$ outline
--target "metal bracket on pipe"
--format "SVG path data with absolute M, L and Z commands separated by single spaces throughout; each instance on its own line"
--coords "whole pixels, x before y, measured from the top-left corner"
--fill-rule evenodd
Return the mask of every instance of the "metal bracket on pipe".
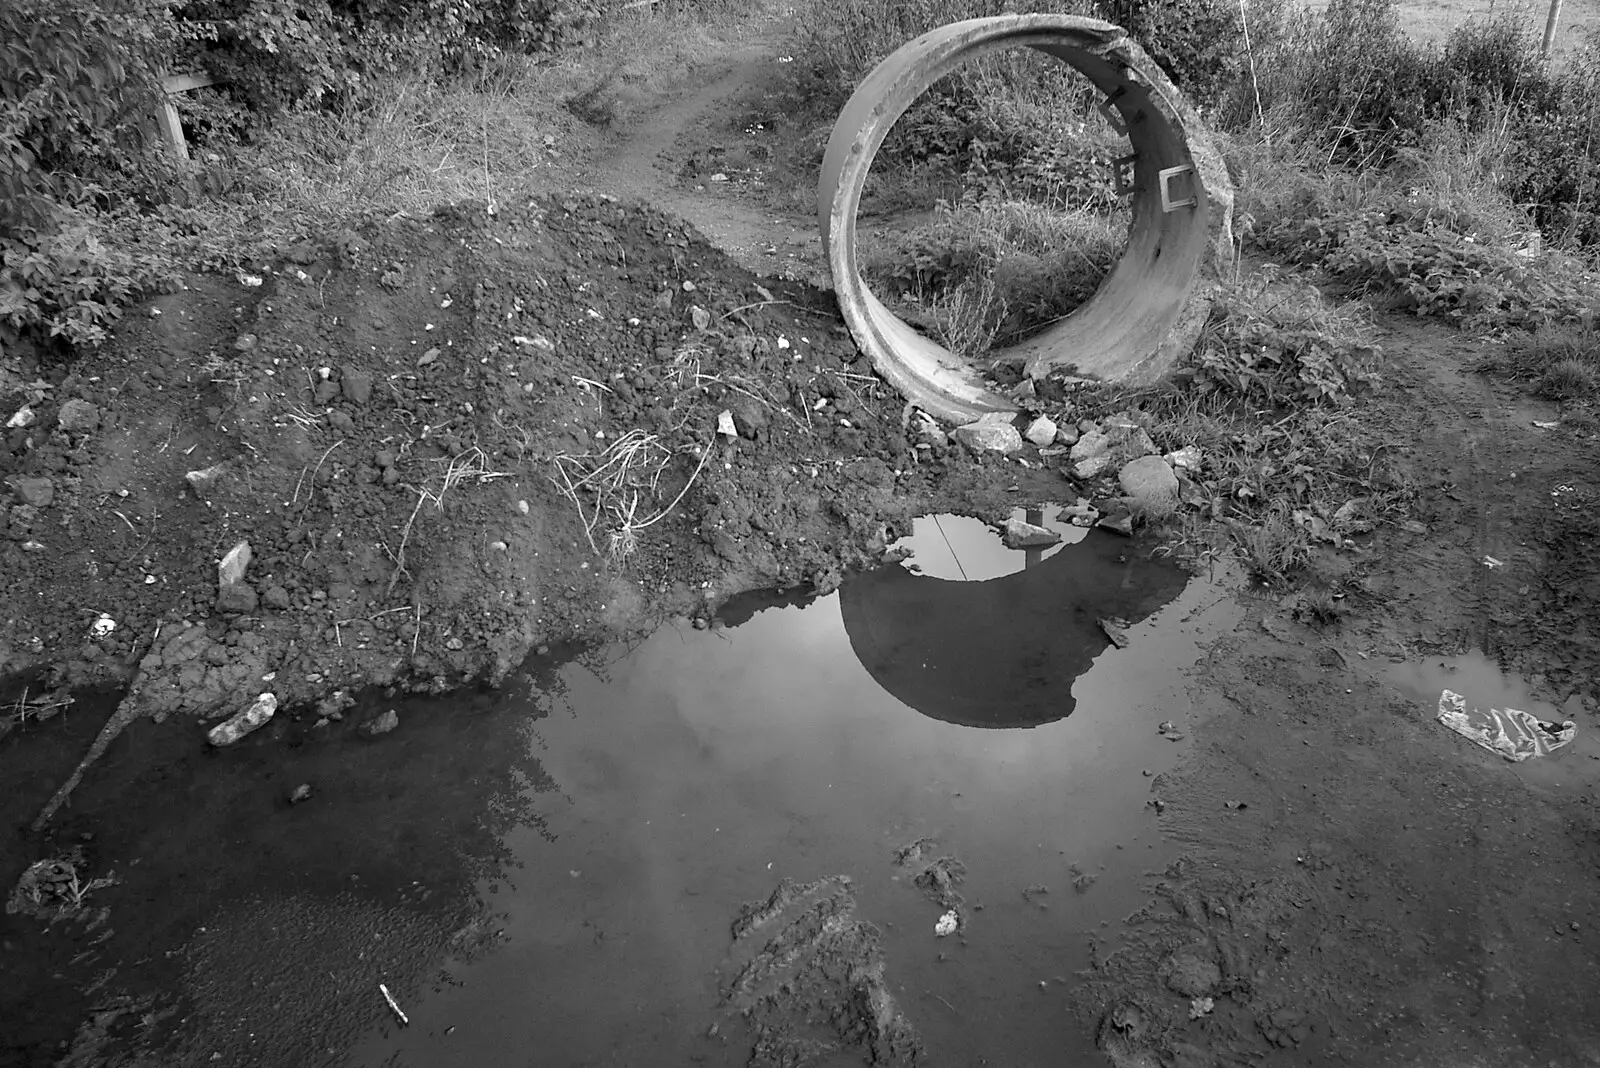
M 1127 126 L 1114 105 L 1126 92 L 1124 87 L 1119 86 L 1114 92 L 1107 97 L 1099 104 L 1097 109 L 1118 136 L 1127 136 Z
M 1171 192 L 1171 180 L 1185 174 L 1192 174 L 1193 166 L 1186 164 L 1177 166 L 1161 169 L 1158 173 L 1161 203 L 1163 213 L 1170 213 L 1180 208 L 1194 206 L 1198 201 L 1196 193 L 1191 191 L 1189 196 L 1180 200 L 1173 199 Z
M 1139 156 L 1135 153 L 1120 157 L 1112 163 L 1112 175 L 1115 193 L 1119 197 L 1128 196 L 1138 190 L 1135 166 Z

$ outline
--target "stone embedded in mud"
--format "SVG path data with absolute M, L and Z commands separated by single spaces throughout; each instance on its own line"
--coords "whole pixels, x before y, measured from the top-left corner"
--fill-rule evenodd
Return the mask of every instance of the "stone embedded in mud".
M 340 392 L 339 384 L 331 379 L 324 379 L 317 383 L 313 394 L 315 403 L 320 406 L 324 406 L 330 403 Z
M 1161 510 L 1170 508 L 1176 500 L 1179 488 L 1176 474 L 1166 460 L 1158 456 L 1150 455 L 1137 458 L 1123 465 L 1118 474 L 1119 483 L 1127 497 L 1139 506 L 1150 510 Z
M 1211 993 L 1221 983 L 1221 970 L 1214 960 L 1191 951 L 1180 951 L 1169 956 L 1161 964 L 1161 974 L 1169 990 L 1186 997 L 1200 997 Z
M 204 469 L 189 471 L 185 476 L 186 481 L 197 497 L 203 498 L 217 487 L 226 472 L 226 465 L 220 463 Z
M 11 481 L 11 488 L 24 505 L 38 508 L 47 506 L 53 501 L 54 493 L 53 484 L 49 478 L 38 477 L 36 478 L 19 478 Z
M 1022 437 L 1016 428 L 1008 422 L 980 422 L 957 427 L 953 434 L 957 440 L 976 453 L 990 452 L 1008 455 L 1021 449 L 1023 445 Z
M 1131 514 L 1125 511 L 1115 513 L 1102 516 L 1095 525 L 1100 528 L 1129 537 L 1133 535 L 1133 520 Z
M 366 404 L 370 398 L 373 386 L 373 377 L 369 372 L 354 368 L 344 368 L 339 382 L 341 390 L 345 398 L 355 404 L 362 405 Z
M 267 607 L 277 610 L 285 610 L 289 608 L 291 603 L 290 595 L 287 589 L 280 585 L 273 585 L 264 591 L 262 598 Z
M 1004 530 L 1004 544 L 1010 549 L 1042 548 L 1057 544 L 1061 539 L 1061 534 L 1057 531 L 1012 517 L 1007 520 Z
M 242 582 L 235 582 L 220 586 L 216 604 L 217 611 L 224 614 L 247 614 L 255 611 L 258 604 L 257 594 L 249 584 Z
M 87 401 L 75 398 L 66 401 L 59 410 L 57 419 L 60 427 L 68 432 L 83 433 L 91 432 L 98 428 L 100 417 L 100 411 L 95 405 Z
M 737 396 L 729 402 L 729 410 L 739 434 L 746 438 L 754 439 L 763 431 L 767 429 L 769 422 L 767 414 L 760 402 L 752 398 Z
M 360 733 L 368 737 L 377 737 L 393 731 L 400 725 L 397 711 L 390 709 L 362 723 L 359 729 Z
M 1029 442 L 1040 448 L 1047 447 L 1056 441 L 1058 430 L 1057 424 L 1046 416 L 1038 416 L 1027 428 L 1024 435 Z

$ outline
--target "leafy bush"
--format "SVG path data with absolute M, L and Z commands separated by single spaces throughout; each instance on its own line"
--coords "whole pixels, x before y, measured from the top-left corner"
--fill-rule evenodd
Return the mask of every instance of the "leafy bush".
M 161 283 L 167 274 L 164 264 L 154 254 L 137 252 L 133 244 L 107 239 L 106 223 L 97 213 L 60 210 L 47 228 L 17 228 L 0 249 L 0 320 L 20 330 L 38 330 L 76 345 L 97 346 L 107 338 L 109 326 L 119 318 L 121 307 L 143 292 Z
M 165 54 L 179 34 L 170 16 L 170 0 L 13 0 L 0 8 L 0 133 L 0 230 L 46 224 L 55 202 L 80 203 L 142 194 L 160 182 L 165 174 L 160 159 L 143 153 L 149 134 L 149 118 L 159 94 L 158 74 Z
M 1214 301 L 1209 322 L 1198 340 L 1193 361 L 1193 376 L 1200 391 L 1221 390 L 1252 400 L 1277 405 L 1344 403 L 1375 381 L 1380 350 L 1372 342 L 1364 313 L 1353 306 L 1328 307 L 1315 287 L 1269 268 L 1232 284 Z

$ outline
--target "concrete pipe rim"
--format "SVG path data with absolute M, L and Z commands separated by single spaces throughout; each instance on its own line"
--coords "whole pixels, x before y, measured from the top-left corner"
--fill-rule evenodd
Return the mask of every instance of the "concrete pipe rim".
M 1137 385 L 1157 381 L 1187 354 L 1204 323 L 1231 237 L 1232 185 L 1205 125 L 1162 71 L 1121 28 L 1100 20 L 1057 13 L 976 18 L 933 29 L 897 49 L 862 80 L 837 120 L 828 144 L 818 187 L 818 223 L 842 315 L 856 341 L 881 375 L 914 405 L 945 422 L 968 423 L 990 413 L 1017 411 L 1012 400 L 985 387 L 977 368 L 900 320 L 869 288 L 857 264 L 856 219 L 870 166 L 893 124 L 939 79 L 958 67 L 991 52 L 1030 47 L 1074 68 L 1099 90 L 1126 129 L 1132 147 L 1130 224 L 1125 252 L 1091 298 L 1060 321 L 1024 342 L 991 352 L 993 362 L 1019 362 L 1031 378 L 1070 364 L 1082 377 Z

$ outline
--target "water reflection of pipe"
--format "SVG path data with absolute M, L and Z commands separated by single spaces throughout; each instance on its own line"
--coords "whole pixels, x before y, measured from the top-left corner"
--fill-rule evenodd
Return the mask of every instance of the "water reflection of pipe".
M 1043 546 L 1027 548 L 1025 549 L 1024 568 L 1030 568 L 1041 562 L 1043 557 Z M 1035 526 L 1042 526 L 1044 522 L 1043 510 L 1039 508 L 1031 508 L 1026 510 L 1025 517 L 1026 522 Z
M 1188 580 L 1182 569 L 1162 561 L 1129 561 L 1127 539 L 1093 530 L 1082 541 L 1064 547 L 1047 559 L 1030 559 L 1027 570 L 985 581 L 959 582 L 915 574 L 895 565 L 847 579 L 839 594 L 842 619 L 854 653 L 878 684 L 905 704 L 934 719 L 975 727 L 1030 727 L 1062 719 L 1074 710 L 1073 684 L 1111 643 L 1098 624 L 1101 618 L 1142 619 L 1176 597 Z

